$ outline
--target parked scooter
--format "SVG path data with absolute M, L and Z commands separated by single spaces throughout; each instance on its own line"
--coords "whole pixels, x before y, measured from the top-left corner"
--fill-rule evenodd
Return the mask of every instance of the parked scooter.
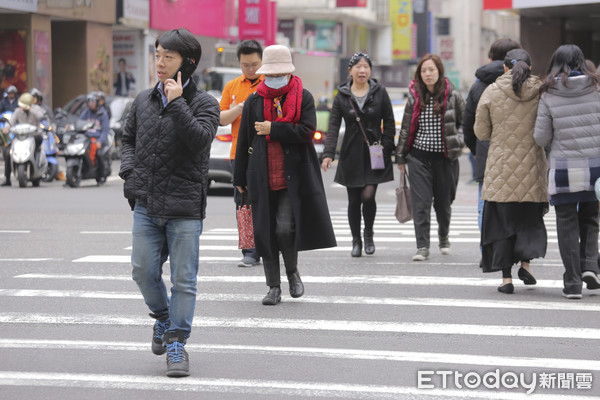
M 36 152 L 35 136 L 40 134 L 39 127 L 31 124 L 18 124 L 11 128 L 10 133 L 14 136 L 12 140 L 10 152 L 11 156 L 13 172 L 17 179 L 21 188 L 26 187 L 28 181 L 31 181 L 34 187 L 39 186 L 42 177 L 47 168 L 46 153 L 40 149 Z
M 46 155 L 48 166 L 46 171 L 43 175 L 42 180 L 45 182 L 51 182 L 57 178 L 59 172 L 58 153 L 58 141 L 56 136 L 54 133 L 54 126 L 44 119 L 40 125 L 43 137 L 42 147 Z
M 61 154 L 66 158 L 66 182 L 69 187 L 79 187 L 82 179 L 95 179 L 100 185 L 100 180 L 97 176 L 97 157 L 104 157 L 105 164 L 104 179 L 111 174 L 110 165 L 110 157 L 107 156 L 113 146 L 114 132 L 109 130 L 108 141 L 109 145 L 103 147 L 96 152 L 96 140 L 85 133 L 94 128 L 94 121 L 77 120 L 74 125 L 69 125 L 63 137 L 64 148 Z

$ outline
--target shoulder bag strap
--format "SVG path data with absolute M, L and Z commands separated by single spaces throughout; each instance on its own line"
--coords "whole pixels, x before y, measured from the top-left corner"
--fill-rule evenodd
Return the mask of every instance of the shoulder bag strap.
M 351 106 L 354 111 L 356 116 L 356 120 L 359 126 L 364 138 L 367 145 L 368 146 L 370 146 L 368 139 L 362 125 L 360 121 L 360 117 L 352 101 L 351 97 L 349 97 L 349 102 Z

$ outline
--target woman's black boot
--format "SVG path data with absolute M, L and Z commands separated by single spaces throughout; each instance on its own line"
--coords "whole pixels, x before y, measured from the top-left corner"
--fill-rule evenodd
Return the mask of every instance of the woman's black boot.
M 364 248 L 366 255 L 370 255 L 374 254 L 375 250 L 375 247 L 373 239 L 373 230 L 368 231 L 365 228 L 364 233 Z
M 360 238 L 353 238 L 352 247 L 351 257 L 361 257 L 362 253 L 362 242 Z

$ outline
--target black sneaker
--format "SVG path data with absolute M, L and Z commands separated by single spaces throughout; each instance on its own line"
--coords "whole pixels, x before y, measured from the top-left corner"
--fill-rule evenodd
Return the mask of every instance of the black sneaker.
M 582 275 L 582 279 L 586 284 L 588 290 L 591 290 L 600 289 L 600 280 L 597 275 L 597 274 L 592 271 L 584 271 Z
M 573 299 L 577 300 L 578 299 L 582 299 L 582 294 L 580 293 L 567 293 L 563 288 L 562 295 L 562 296 L 568 299 Z
M 174 332 L 167 332 L 165 336 L 167 371 L 166 375 L 169 377 L 182 377 L 189 376 L 189 357 L 184 347 L 185 345 L 185 340 L 177 336 L 182 336 Z
M 153 354 L 157 355 L 161 355 L 165 353 L 166 349 L 163 344 L 163 335 L 165 331 L 169 328 L 170 324 L 169 316 L 167 316 L 160 318 L 162 319 L 157 319 L 154 325 L 153 330 L 153 336 L 151 346 Z

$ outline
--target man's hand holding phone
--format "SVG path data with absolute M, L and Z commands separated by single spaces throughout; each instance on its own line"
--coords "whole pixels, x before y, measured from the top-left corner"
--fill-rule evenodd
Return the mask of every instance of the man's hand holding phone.
M 164 91 L 166 96 L 169 103 L 173 100 L 181 96 L 183 92 L 183 89 L 181 77 L 181 71 L 177 71 L 177 80 L 171 79 L 166 79 L 164 86 Z

